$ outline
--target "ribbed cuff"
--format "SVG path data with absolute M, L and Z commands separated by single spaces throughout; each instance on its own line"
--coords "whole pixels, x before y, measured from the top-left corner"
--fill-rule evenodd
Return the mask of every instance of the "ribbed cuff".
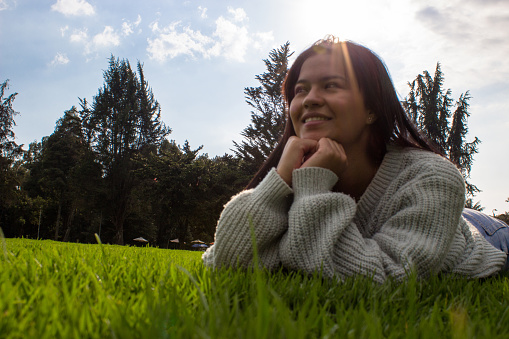
M 292 185 L 294 192 L 295 198 L 302 196 L 307 196 L 330 192 L 338 180 L 338 178 L 335 173 L 328 169 L 317 167 L 310 167 L 294 170 L 292 174 Z
M 254 196 L 258 196 L 258 199 L 262 199 L 267 202 L 271 202 L 273 203 L 281 201 L 281 199 L 293 194 L 293 191 L 280 176 L 274 167 L 269 172 L 256 188 L 253 192 Z

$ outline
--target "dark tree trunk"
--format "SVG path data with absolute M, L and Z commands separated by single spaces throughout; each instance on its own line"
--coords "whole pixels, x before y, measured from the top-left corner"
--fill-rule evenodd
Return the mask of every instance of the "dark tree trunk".
M 62 202 L 62 198 L 60 198 L 59 201 L 59 203 L 57 215 L 56 226 L 55 231 L 54 240 L 58 240 L 59 234 L 60 221 L 61 217 Z

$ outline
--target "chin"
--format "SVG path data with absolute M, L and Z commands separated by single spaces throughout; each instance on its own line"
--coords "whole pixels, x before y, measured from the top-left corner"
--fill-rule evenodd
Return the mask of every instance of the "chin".
M 320 137 L 315 137 L 307 136 L 303 136 L 305 137 L 301 137 L 301 139 L 313 140 L 318 141 L 322 138 Z
M 302 139 L 308 139 L 318 141 L 323 138 L 330 138 L 329 136 L 321 134 L 313 133 L 307 133 L 300 136 L 298 136 Z

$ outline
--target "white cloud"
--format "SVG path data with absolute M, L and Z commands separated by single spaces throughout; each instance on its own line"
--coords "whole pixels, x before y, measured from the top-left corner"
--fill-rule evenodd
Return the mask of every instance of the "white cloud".
M 196 54 L 207 55 L 206 46 L 212 43 L 212 39 L 203 35 L 198 31 L 194 31 L 188 27 L 184 27 L 181 32 L 176 31 L 179 26 L 179 22 L 171 24 L 162 30 L 159 30 L 157 22 L 152 25 L 152 30 L 155 32 L 160 32 L 159 36 L 155 39 L 148 39 L 148 43 L 149 45 L 147 49 L 151 58 L 159 61 L 163 61 L 169 58 L 171 59 L 180 55 L 188 55 L 192 57 Z
M 120 43 L 120 38 L 118 34 L 114 31 L 113 27 L 109 26 L 105 26 L 105 28 L 103 32 L 98 34 L 94 36 L 93 40 L 92 40 L 94 45 L 98 47 L 105 47 L 113 45 L 114 46 L 118 46 Z
M 101 33 L 96 31 L 89 35 L 88 28 L 74 29 L 71 33 L 67 33 L 69 27 L 67 26 L 61 29 L 62 36 L 69 35 L 69 42 L 80 44 L 83 48 L 85 55 L 89 55 L 101 49 L 111 47 L 119 46 L 122 42 L 122 38 L 131 35 L 138 29 L 138 33 L 141 32 L 140 25 L 142 21 L 141 15 L 138 15 L 136 21 L 132 22 L 124 19 L 122 26 L 116 29 L 112 26 L 108 25 L 105 26 Z
M 266 46 L 271 44 L 274 40 L 274 36 L 272 31 L 268 31 L 270 32 L 259 32 L 254 34 L 253 42 L 253 46 L 257 49 L 260 50 L 264 48 Z
M 241 22 L 247 19 L 247 15 L 245 11 L 241 8 L 233 9 L 235 8 L 229 7 L 227 9 L 229 13 L 233 15 L 233 20 L 236 22 Z
M 200 16 L 202 19 L 206 19 L 208 17 L 206 13 L 207 12 L 207 8 L 203 8 L 202 6 L 199 6 L 198 9 L 200 12 Z
M 64 37 L 69 28 L 69 26 L 67 25 L 64 27 L 62 27 L 60 28 L 61 36 Z
M 57 53 L 53 60 L 52 60 L 50 64 L 51 66 L 64 65 L 66 64 L 70 61 L 66 55 L 67 54 Z
M 124 21 L 122 24 L 122 32 L 124 36 L 128 36 L 133 33 L 132 25 Z
M 51 6 L 51 10 L 59 12 L 67 16 L 73 16 L 86 15 L 86 16 L 95 14 L 94 7 L 85 0 L 57 0 L 57 2 Z
M 160 31 L 159 25 L 157 21 L 156 21 L 149 24 L 149 28 L 150 28 L 152 32 L 156 33 Z
M 81 30 L 75 30 L 70 36 L 70 41 L 74 43 L 78 43 L 84 46 L 84 53 L 89 54 L 101 48 L 112 46 L 116 46 L 120 45 L 120 37 L 118 33 L 110 26 L 105 26 L 104 30 L 100 33 L 97 34 L 92 37 L 89 37 L 88 32 L 86 28 Z
M 134 22 L 134 26 L 137 27 L 139 26 L 142 20 L 140 15 L 138 14 L 137 20 Z
M 138 27 L 141 22 L 141 17 L 142 16 L 138 15 L 137 20 L 133 23 L 132 23 L 128 21 L 124 21 L 122 24 L 122 32 L 124 36 L 128 36 L 133 33 L 134 33 L 134 29 Z
M 15 8 L 17 4 L 17 0 L 0 0 L 0 11 L 5 10 L 12 9 L 10 8 Z
M 420 7 L 416 13 L 415 17 L 433 36 L 435 43 L 440 49 L 438 53 L 446 57 L 446 66 L 455 67 L 460 64 L 464 74 L 468 73 L 472 76 L 477 75 L 478 80 L 476 86 L 494 81 L 506 81 L 508 73 L 501 72 L 500 69 L 509 69 L 509 60 L 506 56 L 509 52 L 509 44 L 507 44 L 507 33 L 509 29 L 509 7 L 505 1 L 491 1 L 469 0 L 469 5 L 465 6 L 458 0 L 452 0 L 446 3 L 438 0 L 418 0 Z M 478 62 L 482 56 L 483 62 Z
M 226 57 L 226 59 L 233 60 L 241 62 L 244 61 L 244 56 L 251 40 L 249 36 L 247 28 L 243 26 L 237 26 L 232 22 L 220 16 L 216 21 L 216 30 L 212 35 L 218 39 L 212 50 L 213 55 L 218 55 L 220 54 Z
M 158 22 L 154 22 L 149 26 L 156 37 L 152 39 L 148 38 L 148 45 L 147 49 L 150 58 L 160 61 L 174 58 L 180 55 L 187 55 L 192 57 L 201 56 L 205 58 L 216 57 L 223 57 L 227 59 L 239 62 L 243 62 L 248 49 L 251 45 L 255 48 L 261 48 L 262 45 L 271 43 L 273 39 L 272 31 L 264 33 L 260 32 L 250 33 L 247 26 L 244 22 L 248 21 L 248 17 L 242 8 L 235 9 L 228 7 L 228 17 L 221 16 L 215 20 L 215 31 L 208 35 L 203 34 L 199 31 L 195 31 L 191 27 L 182 25 L 181 22 L 174 22 L 167 26 L 161 29 Z
M 84 43 L 88 41 L 88 36 L 87 29 L 82 29 L 84 30 L 74 30 L 73 34 L 71 34 L 70 39 L 71 42 L 82 43 Z

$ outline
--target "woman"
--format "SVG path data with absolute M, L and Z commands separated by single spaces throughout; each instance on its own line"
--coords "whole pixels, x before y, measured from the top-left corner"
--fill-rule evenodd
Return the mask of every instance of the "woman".
M 340 278 L 360 274 L 372 277 L 381 283 L 390 277 L 398 281 L 404 280 L 410 270 L 422 277 L 441 272 L 457 273 L 473 277 L 485 277 L 501 270 L 507 260 L 507 254 L 494 247 L 461 216 L 465 200 L 465 185 L 461 175 L 454 165 L 437 153 L 431 144 L 423 139 L 406 117 L 384 64 L 368 49 L 350 42 L 337 42 L 333 37 L 318 42 L 298 56 L 287 75 L 283 91 L 289 112 L 282 140 L 244 191 L 234 197 L 226 206 L 218 222 L 215 243 L 203 256 L 204 264 L 211 266 L 250 266 L 253 261 L 253 233 L 260 263 L 270 270 L 281 266 L 310 273 L 321 269 L 325 276 Z

